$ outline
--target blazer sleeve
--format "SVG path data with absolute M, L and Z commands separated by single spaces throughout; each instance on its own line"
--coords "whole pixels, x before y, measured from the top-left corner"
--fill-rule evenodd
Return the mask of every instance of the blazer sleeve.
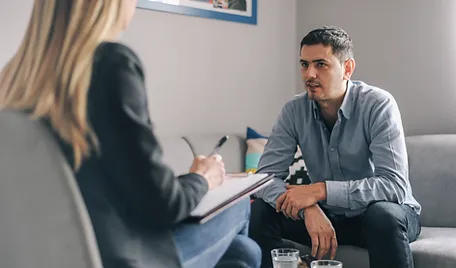
M 143 219 L 147 220 L 153 217 L 152 224 L 162 226 L 168 226 L 184 219 L 199 202 L 208 190 L 208 184 L 202 176 L 192 173 L 176 177 L 168 166 L 162 162 L 162 150 L 153 130 L 149 114 L 143 71 L 139 61 L 135 55 L 124 47 L 110 49 L 108 55 L 101 56 L 101 78 L 105 94 L 101 100 L 99 97 L 97 101 L 105 101 L 109 107 L 104 116 L 102 111 L 95 115 L 98 127 L 95 131 L 99 140 L 102 161 L 105 168 L 113 179 L 111 186 L 116 188 L 116 192 L 120 193 L 126 201 L 128 208 L 144 216 Z

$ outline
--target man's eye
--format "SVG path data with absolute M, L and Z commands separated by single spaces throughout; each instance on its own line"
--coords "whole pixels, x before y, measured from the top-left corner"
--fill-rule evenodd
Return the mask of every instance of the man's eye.
M 308 67 L 308 63 L 306 63 L 302 62 L 301 65 L 302 67 L 307 68 Z
M 321 62 L 319 62 L 317 63 L 317 67 L 320 67 L 318 68 L 326 66 L 326 64 Z

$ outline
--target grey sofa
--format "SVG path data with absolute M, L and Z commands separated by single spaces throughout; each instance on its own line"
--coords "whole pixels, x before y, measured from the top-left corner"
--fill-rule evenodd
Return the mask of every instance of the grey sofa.
M 406 137 L 409 158 L 410 178 L 415 196 L 421 204 L 423 209 L 420 219 L 423 226 L 421 235 L 418 240 L 411 244 L 416 268 L 429 268 L 433 267 L 444 268 L 456 267 L 456 135 L 426 135 Z M 170 165 L 178 175 L 187 172 L 192 160 L 192 154 L 186 143 L 179 137 L 162 137 L 161 140 L 164 151 L 164 161 Z M 246 144 L 243 135 L 233 134 L 221 151 L 228 172 L 242 172 L 244 168 L 244 158 L 246 150 Z M 344 263 L 344 268 L 369 268 L 369 261 L 366 249 L 349 246 L 340 246 L 336 257 Z M 198 153 L 205 154 L 209 153 L 222 134 L 210 134 L 185 137 L 192 142 Z M 309 252 L 310 248 L 300 245 L 296 245 L 301 251 Z

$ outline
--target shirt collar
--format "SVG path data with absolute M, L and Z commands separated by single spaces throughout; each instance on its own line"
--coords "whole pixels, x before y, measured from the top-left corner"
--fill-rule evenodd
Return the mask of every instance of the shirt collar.
M 347 82 L 347 87 L 344 99 L 339 110 L 346 119 L 350 119 L 350 118 L 353 108 L 352 93 L 353 83 L 350 79 Z M 320 117 L 320 113 L 318 105 L 316 101 L 312 101 L 312 107 L 313 115 L 314 119 L 319 119 Z
M 342 112 L 342 113 L 346 119 L 350 119 L 351 113 L 352 115 L 353 105 L 353 98 L 352 94 L 353 88 L 353 82 L 350 80 L 348 80 L 347 83 L 347 87 L 343 102 L 342 103 L 340 109 Z

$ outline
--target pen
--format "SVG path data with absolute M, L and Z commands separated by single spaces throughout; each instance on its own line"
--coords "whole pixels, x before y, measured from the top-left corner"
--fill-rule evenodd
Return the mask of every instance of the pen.
M 219 140 L 214 149 L 209 155 L 218 154 L 220 150 L 224 143 L 228 140 L 229 136 L 225 135 L 227 136 L 224 136 Z M 189 147 L 192 152 L 192 153 L 195 158 L 197 155 L 193 145 L 186 137 L 182 137 L 183 140 L 187 143 Z
M 210 155 L 219 154 L 219 152 L 224 143 L 228 140 L 229 136 L 225 135 L 227 136 L 222 137 L 217 144 L 214 149 L 210 154 Z

